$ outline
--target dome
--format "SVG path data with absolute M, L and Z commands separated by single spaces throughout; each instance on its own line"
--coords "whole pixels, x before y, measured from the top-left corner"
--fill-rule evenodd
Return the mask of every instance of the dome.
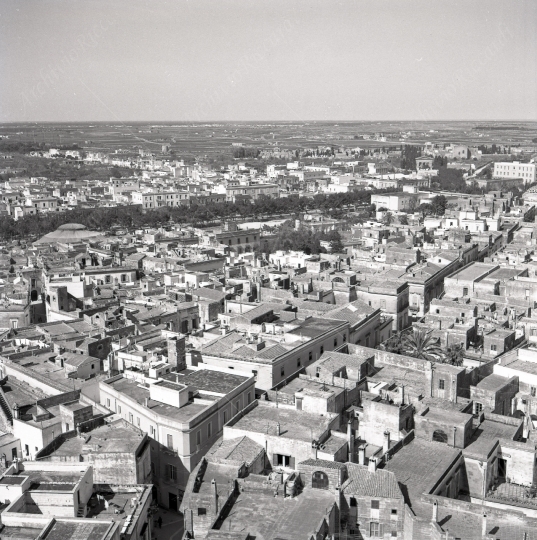
M 62 231 L 67 230 L 85 230 L 88 228 L 87 227 L 81 224 L 73 223 L 67 223 L 58 227 L 57 231 L 62 230 Z
M 53 232 L 47 234 L 35 242 L 33 244 L 60 243 L 74 243 L 92 240 L 93 241 L 97 241 L 102 234 L 98 232 L 89 230 L 84 225 L 75 223 L 69 223 L 60 226 Z

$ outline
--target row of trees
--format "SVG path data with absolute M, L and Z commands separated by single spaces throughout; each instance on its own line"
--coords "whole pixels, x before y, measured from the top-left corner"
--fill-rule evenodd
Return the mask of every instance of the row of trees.
M 9 216 L 0 216 L 0 239 L 5 241 L 43 235 L 56 229 L 63 224 L 71 222 L 81 223 L 90 229 L 105 231 L 115 225 L 128 228 L 154 227 L 172 220 L 177 223 L 191 223 L 199 225 L 222 220 L 254 217 L 258 218 L 263 215 L 286 214 L 295 215 L 309 210 L 320 209 L 331 215 L 340 213 L 343 206 L 357 204 L 370 204 L 371 192 L 359 192 L 319 195 L 312 198 L 294 196 L 283 198 L 271 198 L 263 196 L 253 203 L 247 201 L 235 203 L 228 202 L 186 206 L 177 208 L 166 207 L 144 212 L 137 206 L 102 207 L 57 213 L 41 213 L 25 216 L 16 222 Z

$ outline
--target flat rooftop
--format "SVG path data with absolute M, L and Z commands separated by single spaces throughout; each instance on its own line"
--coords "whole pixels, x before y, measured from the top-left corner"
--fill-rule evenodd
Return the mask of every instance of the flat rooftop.
M 45 540 L 102 540 L 106 533 L 110 529 L 111 524 L 86 519 L 78 521 L 55 521 L 53 525 L 45 534 L 42 538 Z
M 398 482 L 406 487 L 402 490 L 410 507 L 418 500 L 423 493 L 430 491 L 437 480 L 451 465 L 461 453 L 461 451 L 439 442 L 428 441 L 416 438 L 399 450 L 387 463 L 384 469 L 395 473 Z
M 169 405 L 150 399 L 150 393 L 149 388 L 142 387 L 134 380 L 122 378 L 115 381 L 107 382 L 108 385 L 135 401 L 141 405 L 145 405 L 145 399 L 149 398 L 149 407 L 153 412 L 180 422 L 188 422 L 209 406 L 202 404 L 189 402 L 180 408 Z
M 260 401 L 259 404 L 242 417 L 233 423 L 227 425 L 239 430 L 275 435 L 277 434 L 277 424 L 280 423 L 280 437 L 294 439 L 311 442 L 312 438 L 317 439 L 326 431 L 334 416 L 329 413 L 325 414 L 317 414 L 291 409 L 280 408 L 264 405 Z
M 310 488 L 305 488 L 302 493 L 291 501 L 281 496 L 263 495 L 256 491 L 244 491 L 240 493 L 230 513 L 219 526 L 220 530 L 228 532 L 243 532 L 247 530 L 253 537 L 266 540 L 294 540 L 306 537 L 325 515 L 327 510 L 334 504 L 334 496 L 330 491 Z M 238 511 L 234 511 L 235 506 Z
M 66 440 L 54 451 L 49 455 L 58 456 L 75 456 L 95 453 L 98 446 L 98 452 L 107 453 L 135 453 L 144 438 L 144 434 L 123 420 L 116 422 L 99 427 L 89 432 L 84 433 L 84 437 L 80 437 L 76 436 Z
M 478 425 L 471 438 L 470 442 L 463 451 L 464 455 L 475 457 L 480 459 L 488 456 L 500 438 L 503 439 L 514 441 L 520 425 L 513 425 L 492 420 L 485 419 L 482 423 Z

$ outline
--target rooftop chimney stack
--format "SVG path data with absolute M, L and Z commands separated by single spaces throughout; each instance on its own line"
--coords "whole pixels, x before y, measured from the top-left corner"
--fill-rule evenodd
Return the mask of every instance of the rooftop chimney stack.
M 377 461 L 375 457 L 371 457 L 369 460 L 368 467 L 368 471 L 374 473 L 376 472 L 377 468 Z
M 384 432 L 383 451 L 384 455 L 385 454 L 389 451 L 390 445 L 390 432 L 391 431 L 387 430 L 385 431 Z
M 435 500 L 433 504 L 433 512 L 432 519 L 433 523 L 437 523 L 438 521 L 438 502 Z
M 482 521 L 482 538 L 485 539 L 486 539 L 487 531 L 487 514 L 483 514 Z
M 359 462 L 360 465 L 365 465 L 365 446 L 361 445 L 358 450 Z
M 212 479 L 211 484 L 211 488 L 212 492 L 214 509 L 215 515 L 216 517 L 218 514 L 218 499 L 217 484 L 215 480 L 216 479 Z
M 349 419 L 347 426 L 347 431 L 348 453 L 348 458 L 349 462 L 353 463 L 354 461 L 354 436 L 352 430 L 352 419 Z
M 281 432 L 281 427 L 279 421 L 276 426 L 276 431 L 278 436 L 280 436 Z

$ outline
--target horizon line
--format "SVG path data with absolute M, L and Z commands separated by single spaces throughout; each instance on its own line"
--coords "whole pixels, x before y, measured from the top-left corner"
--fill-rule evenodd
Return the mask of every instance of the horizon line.
M 101 120 L 28 120 L 0 121 L 0 125 L 33 123 L 37 124 L 88 123 L 108 123 L 112 124 L 131 123 L 187 123 L 191 124 L 232 123 L 338 123 L 386 123 L 390 122 L 401 123 L 407 122 L 424 123 L 447 122 L 489 122 L 504 123 L 508 122 L 531 123 L 537 123 L 537 118 L 533 119 L 466 119 L 433 119 L 429 120 L 419 119 L 397 120 L 340 120 L 336 119 L 328 120 L 195 120 Z

